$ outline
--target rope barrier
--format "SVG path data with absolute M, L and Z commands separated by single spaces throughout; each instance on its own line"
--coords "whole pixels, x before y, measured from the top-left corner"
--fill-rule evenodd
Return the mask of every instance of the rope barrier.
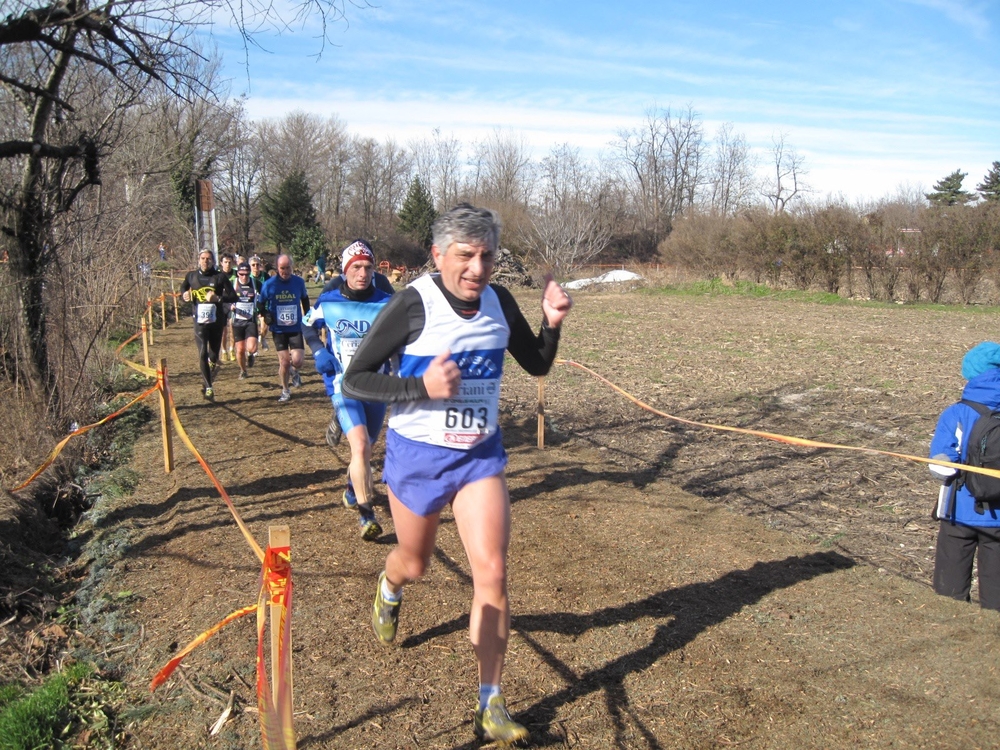
M 158 392 L 163 393 L 169 409 L 170 420 L 181 439 L 205 472 L 227 506 L 239 529 L 262 565 L 257 603 L 243 607 L 229 614 L 218 623 L 200 634 L 182 649 L 155 675 L 150 685 L 151 692 L 167 680 L 184 658 L 230 623 L 253 612 L 257 612 L 257 687 L 258 709 L 264 750 L 295 750 L 293 719 L 291 644 L 291 623 L 292 581 L 287 527 L 272 527 L 272 537 L 276 532 L 286 543 L 262 549 L 249 531 L 226 490 L 208 463 L 191 441 L 177 413 L 175 401 L 164 374 L 157 369 L 131 362 L 122 355 L 124 348 L 141 336 L 147 331 L 145 316 L 152 316 L 153 304 L 164 301 L 168 295 L 164 293 L 157 299 L 147 301 L 141 330 L 121 343 L 115 350 L 117 360 L 146 376 L 156 378 L 156 384 L 121 408 L 97 422 L 74 430 L 56 445 L 49 457 L 30 477 L 12 491 L 22 490 L 36 480 L 55 460 L 72 437 L 82 434 L 119 416 L 140 401 Z M 264 662 L 265 614 L 271 612 L 273 689 L 269 687 L 266 668 Z M 161 305 L 162 324 L 166 325 L 165 314 Z M 175 299 L 181 294 L 171 293 Z
M 58 442 L 47 460 L 26 480 L 11 491 L 17 492 L 25 488 L 41 475 L 56 459 L 71 438 L 82 434 L 115 418 L 140 401 L 148 397 L 157 391 L 159 387 L 155 385 L 120 409 L 95 423 L 81 427 L 68 434 L 65 438 Z
M 203 469 L 226 504 L 245 539 L 257 557 L 259 561 L 264 562 L 265 554 L 246 526 L 227 492 L 207 462 L 191 441 L 177 414 L 175 402 L 170 391 L 168 397 L 171 419 L 181 439 Z
M 151 692 L 165 681 L 187 655 L 233 621 L 256 611 L 258 636 L 256 667 L 258 708 L 264 750 L 295 750 L 292 703 L 290 619 L 293 587 L 291 577 L 290 547 L 285 544 L 269 545 L 263 550 L 248 529 L 227 492 L 206 460 L 195 447 L 179 418 L 171 390 L 159 377 L 157 383 L 125 406 L 96 423 L 75 430 L 57 444 L 49 458 L 32 476 L 13 490 L 18 491 L 26 487 L 48 468 L 71 438 L 109 421 L 159 390 L 164 389 L 172 423 L 181 439 L 205 472 L 225 503 L 242 534 L 262 565 L 257 603 L 240 608 L 192 640 L 155 675 L 150 685 Z M 651 407 L 593 370 L 572 360 L 558 358 L 554 363 L 579 369 L 593 377 L 641 408 L 668 420 L 694 427 L 744 434 L 798 447 L 851 451 L 874 455 L 883 455 L 923 464 L 944 466 L 1000 478 L 1000 470 L 990 469 L 873 448 L 837 444 L 763 431 L 696 421 L 669 414 Z M 272 667 L 273 689 L 269 689 L 264 658 L 265 619 L 267 609 L 272 613 Z M 123 348 L 142 335 L 141 331 L 118 345 L 115 354 L 124 364 L 149 377 L 157 377 L 157 370 L 134 363 L 121 356 Z M 146 312 L 151 312 L 152 304 L 166 299 L 165 293 L 147 303 Z
M 580 369 L 608 386 L 641 408 L 666 419 L 691 426 L 749 435 L 795 446 L 853 451 L 874 455 L 882 455 L 919 463 L 949 467 L 957 470 L 982 474 L 1000 479 L 1000 470 L 981 467 L 974 467 L 970 465 L 865 447 L 851 446 L 825 442 L 762 431 L 695 421 L 662 412 L 641 401 L 591 369 L 572 360 L 556 359 L 555 363 Z

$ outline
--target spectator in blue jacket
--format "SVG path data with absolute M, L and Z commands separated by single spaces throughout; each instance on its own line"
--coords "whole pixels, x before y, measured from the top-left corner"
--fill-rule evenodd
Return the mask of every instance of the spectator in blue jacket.
M 972 581 L 973 559 L 978 550 L 979 599 L 982 608 L 1000 610 L 1000 503 L 985 503 L 977 500 L 965 485 L 962 475 L 953 468 L 931 465 L 931 471 L 943 482 L 936 514 L 940 524 L 937 541 L 933 585 L 936 593 L 969 602 Z M 958 463 L 968 463 L 968 437 L 976 421 L 981 418 L 979 410 L 962 401 L 976 402 L 992 410 L 1000 410 L 1000 343 L 984 342 L 971 349 L 963 358 L 962 375 L 967 381 L 960 401 L 946 408 L 939 418 L 930 447 L 931 458 Z

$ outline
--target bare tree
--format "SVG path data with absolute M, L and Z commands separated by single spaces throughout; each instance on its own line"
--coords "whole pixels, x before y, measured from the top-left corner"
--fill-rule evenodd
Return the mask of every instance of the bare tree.
M 702 127 L 697 115 L 690 106 L 675 118 L 669 109 L 658 112 L 649 110 L 642 128 L 621 131 L 616 146 L 622 168 L 622 179 L 629 187 L 633 203 L 641 219 L 642 228 L 652 233 L 657 240 L 669 233 L 673 220 L 694 204 L 703 176 L 704 141 Z
M 771 161 L 772 175 L 763 182 L 762 193 L 771 205 L 775 214 L 784 212 L 788 204 L 807 188 L 803 180 L 806 174 L 804 167 L 804 160 L 786 141 L 786 134 L 782 133 L 772 137 Z
M 219 157 L 215 193 L 225 222 L 222 227 L 222 236 L 230 238 L 237 251 L 246 256 L 255 248 L 261 218 L 260 203 L 264 164 L 263 150 L 251 123 L 246 120 L 244 110 L 238 109 L 234 114 L 231 128 L 233 137 L 228 151 Z
M 442 136 L 440 129 L 434 128 L 431 139 L 422 139 L 411 144 L 414 170 L 433 197 L 437 210 L 442 212 L 447 210 L 459 202 L 459 191 L 462 177 L 461 144 L 454 136 Z
M 497 128 L 488 138 L 474 145 L 472 199 L 502 206 L 523 206 L 528 203 L 534 186 L 534 176 L 530 150 L 524 137 L 515 135 L 513 131 Z
M 564 144 L 554 148 L 541 162 L 537 205 L 533 206 L 530 216 L 530 229 L 523 241 L 542 264 L 557 273 L 564 273 L 587 262 L 603 251 L 611 241 L 612 227 L 601 207 L 600 189 L 590 166 L 581 159 L 579 150 Z
M 374 241 L 394 228 L 397 214 L 409 185 L 411 164 L 407 152 L 390 139 L 381 144 L 373 139 L 357 139 L 354 146 L 354 155 L 349 176 L 352 193 L 352 221 L 355 232 Z
M 716 135 L 714 143 L 715 148 L 714 157 L 710 166 L 707 177 L 710 210 L 725 216 L 733 215 L 738 211 L 749 206 L 750 198 L 756 186 L 754 176 L 754 160 L 745 136 L 741 134 L 733 134 L 733 123 L 724 123 Z
M 563 274 L 588 262 L 607 247 L 611 238 L 610 227 L 601 223 L 600 216 L 585 202 L 574 202 L 532 217 L 532 242 L 533 252 L 542 265 L 558 274 Z
M 50 405 L 50 413 L 60 413 L 62 398 L 50 361 L 48 328 L 50 317 L 44 289 L 59 237 L 55 223 L 67 215 L 83 192 L 102 182 L 102 165 L 116 145 L 115 135 L 124 114 L 140 103 L 147 86 L 155 80 L 182 96 L 210 97 L 211 92 L 190 74 L 189 58 L 201 56 L 194 40 L 199 28 L 210 25 L 216 12 L 229 13 L 249 45 L 258 31 L 284 27 L 285 14 L 320 16 L 324 43 L 328 35 L 327 23 L 343 17 L 342 0 L 301 0 L 287 9 L 263 0 L 203 0 L 197 3 L 190 0 L 118 0 L 35 3 L 13 0 L 4 4 L 5 17 L 0 23 L 0 94 L 3 112 L 15 115 L 16 130 L 0 143 L 0 159 L 13 161 L 4 171 L 18 173 L 18 179 L 4 184 L 0 196 L 5 242 L 10 257 L 9 272 L 19 292 L 18 324 L 22 329 L 24 376 Z

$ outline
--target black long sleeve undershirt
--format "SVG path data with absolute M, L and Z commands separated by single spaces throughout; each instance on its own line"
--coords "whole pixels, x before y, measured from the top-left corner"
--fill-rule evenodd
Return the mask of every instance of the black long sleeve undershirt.
M 217 308 L 217 322 L 225 319 L 223 304 L 235 302 L 238 298 L 229 278 L 223 272 L 213 269 L 206 274 L 198 268 L 186 274 L 180 289 L 182 294 L 188 291 L 211 287 L 216 294 L 217 298 L 214 303 Z
M 352 359 L 343 381 L 343 393 L 349 397 L 360 400 L 392 403 L 428 399 L 422 377 L 413 376 L 404 378 L 378 373 L 384 363 L 419 336 L 425 324 L 425 315 L 422 299 L 416 290 L 408 288 L 394 296 L 379 315 Z M 503 287 L 491 285 L 497 295 L 510 332 L 507 349 L 520 366 L 533 376 L 547 375 L 556 354 L 560 335 L 559 329 L 543 325 L 539 334 L 535 335 L 510 292 Z M 476 311 L 479 301 L 468 303 L 458 299 L 444 290 L 439 277 L 434 280 L 442 290 L 454 310 L 460 315 Z

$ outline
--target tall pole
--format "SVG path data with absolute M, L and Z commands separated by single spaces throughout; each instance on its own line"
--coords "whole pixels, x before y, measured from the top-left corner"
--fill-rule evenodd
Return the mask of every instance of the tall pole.
M 143 348 L 144 366 L 148 368 L 149 366 L 149 352 L 147 338 L 148 331 L 147 330 L 147 322 L 144 314 L 141 319 L 141 332 Z
M 538 377 L 538 384 L 537 417 L 537 445 L 538 449 L 544 449 L 544 395 L 545 381 L 544 377 Z
M 173 467 L 172 434 L 170 426 L 169 400 L 168 396 L 169 392 L 166 359 L 161 358 L 158 363 L 157 372 L 158 398 L 161 420 L 161 435 L 163 444 L 165 473 L 172 473 Z

